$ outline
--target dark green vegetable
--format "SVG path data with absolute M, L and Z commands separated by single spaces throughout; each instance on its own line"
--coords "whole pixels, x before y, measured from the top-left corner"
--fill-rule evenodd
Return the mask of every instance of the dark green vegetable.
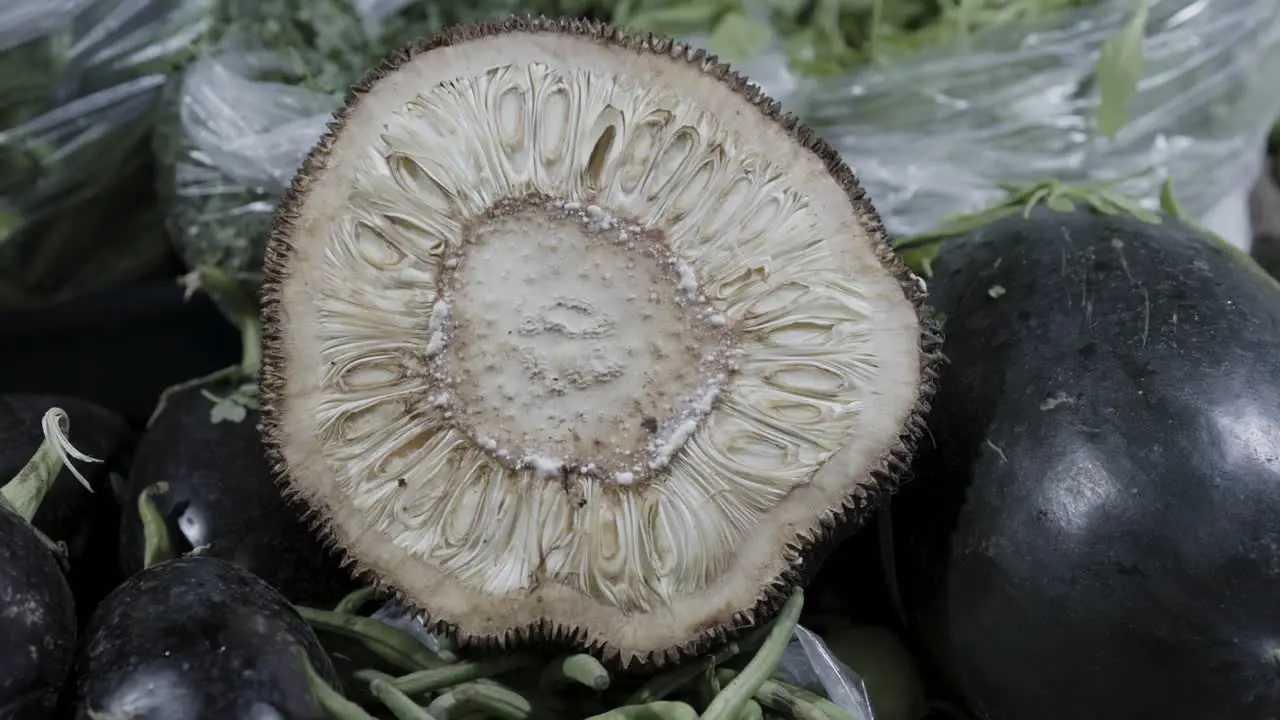
M 31 458 L 45 439 L 41 425 L 42 418 L 50 407 L 59 407 L 76 419 L 68 435 L 71 445 L 86 454 L 104 462 L 85 465 L 80 471 L 94 491 L 88 493 L 71 471 L 62 468 L 44 496 L 32 520 L 33 527 L 64 546 L 69 567 L 69 578 L 80 620 L 85 621 L 93 609 L 123 578 L 119 570 L 116 549 L 120 512 L 111 483 L 111 474 L 126 471 L 134 440 L 134 431 L 122 417 L 93 403 L 69 397 L 31 394 L 0 395 L 0 478 L 14 477 Z
M 233 396 L 240 386 L 239 382 L 190 387 L 170 395 L 139 443 L 123 494 L 125 498 L 120 540 L 121 563 L 129 574 L 143 567 L 145 541 L 136 498 L 146 490 L 166 524 L 176 554 L 200 547 L 201 554 L 231 561 L 263 578 L 294 602 L 332 604 L 356 586 L 336 555 L 326 550 L 302 518 L 301 510 L 280 496 L 257 431 L 258 410 L 245 407 L 243 417 L 214 422 L 209 415 L 213 406 L 206 393 L 221 397 Z
M 1241 252 L 1198 229 L 1168 216 L 1139 217 L 1106 204 L 1062 200 L 1056 208 L 1037 205 L 943 240 L 933 264 L 930 301 L 946 318 L 945 364 L 929 421 L 933 443 L 922 444 L 914 481 L 892 500 L 892 562 L 905 615 L 929 653 L 979 716 L 988 720 L 1274 719 L 1280 704 L 1280 577 L 1276 548 L 1280 543 L 1280 287 Z
M 231 563 L 213 557 L 193 556 L 161 563 L 130 578 L 104 601 L 90 621 L 77 665 L 76 720 L 99 720 L 103 718 L 161 718 L 168 720 L 223 720 L 233 718 L 278 718 L 282 720 L 328 720 L 308 681 L 308 666 L 330 686 L 339 683 L 333 665 L 310 628 L 281 595 L 257 577 Z
M 64 551 L 30 523 L 70 456 L 87 461 L 92 459 L 66 443 L 67 415 L 59 408 L 48 408 L 40 424 L 45 429 L 45 439 L 0 491 L 0 718 L 7 720 L 46 720 L 53 714 L 73 660 L 77 635 L 74 598 L 64 573 Z

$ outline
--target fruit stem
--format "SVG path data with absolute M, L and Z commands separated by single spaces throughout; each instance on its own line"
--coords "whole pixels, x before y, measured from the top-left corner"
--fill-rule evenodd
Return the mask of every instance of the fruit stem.
M 262 356 L 261 328 L 257 304 L 245 293 L 238 281 L 228 273 L 215 266 L 201 265 L 180 279 L 189 296 L 198 290 L 203 290 L 226 312 L 241 333 L 242 355 L 239 370 L 245 378 L 256 378 L 261 368 Z
M 72 463 L 70 458 L 88 462 L 103 462 L 79 451 L 68 441 L 69 419 L 65 411 L 53 406 L 42 417 L 43 440 L 32 457 L 15 476 L 0 488 L 0 498 L 9 509 L 30 522 L 62 469 L 67 468 L 89 492 L 94 492 L 89 482 Z
M 701 715 L 701 720 L 736 720 L 746 704 L 773 674 L 794 634 L 804 602 L 803 590 L 797 588 L 787 600 L 761 647 L 742 672 L 719 693 Z
M 152 495 L 167 491 L 166 483 L 161 482 L 144 488 L 137 498 L 137 510 L 142 527 L 143 545 L 143 569 L 147 568 L 175 557 L 172 541 L 166 521 L 153 499 Z
M 357 705 L 344 697 L 334 689 L 316 672 L 307 655 L 303 649 L 295 647 L 293 651 L 304 669 L 308 685 L 317 701 L 331 720 L 376 720 L 373 716 L 366 712 Z

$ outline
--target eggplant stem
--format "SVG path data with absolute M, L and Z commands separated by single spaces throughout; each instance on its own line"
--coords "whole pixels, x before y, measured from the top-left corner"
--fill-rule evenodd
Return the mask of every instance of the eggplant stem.
M 0 495 L 3 499 L 6 507 L 30 522 L 62 469 L 67 468 L 89 492 L 93 492 L 90 483 L 71 462 L 71 458 L 85 462 L 103 462 L 81 452 L 71 445 L 67 435 L 69 428 L 69 419 L 65 411 L 53 406 L 42 417 L 43 440 L 30 460 L 15 476 L 0 488 Z
M 172 559 L 176 556 L 166 520 L 153 499 L 153 494 L 167 492 L 167 483 L 161 482 L 144 488 L 137 497 L 137 511 L 142 528 L 143 546 L 143 569 L 148 568 L 165 561 Z

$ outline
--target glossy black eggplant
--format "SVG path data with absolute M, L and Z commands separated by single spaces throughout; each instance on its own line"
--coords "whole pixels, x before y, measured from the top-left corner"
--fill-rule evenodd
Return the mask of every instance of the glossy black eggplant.
M 48 720 L 53 714 L 75 653 L 77 629 L 73 596 L 59 562 L 47 544 L 24 518 L 0 506 L 0 718 L 7 720 Z
M 1280 438 L 1280 286 L 1244 255 L 1208 234 L 1170 218 L 1154 225 L 1126 214 L 1102 215 L 1082 207 L 1066 213 L 1040 207 L 943 243 L 934 265 L 930 302 L 946 316 L 946 359 L 913 481 L 892 502 L 893 565 L 906 620 L 978 716 L 990 720 L 1220 720 L 1274 720 L 1280 716 Z
M 169 397 L 138 445 L 124 493 L 126 497 L 121 533 L 121 561 L 129 573 L 143 568 L 143 531 L 137 508 L 137 496 L 150 488 L 151 498 L 166 522 L 178 553 L 199 546 L 202 554 L 232 561 L 270 582 L 295 604 L 331 605 L 357 586 L 333 552 L 327 551 L 302 517 L 300 509 L 283 498 L 273 478 L 257 426 L 258 412 L 249 408 L 241 420 L 212 421 L 213 397 L 229 395 L 235 388 L 216 384 L 178 390 Z
M 82 464 L 79 469 L 94 491 L 88 492 L 68 469 L 61 470 L 39 506 L 31 524 L 53 540 L 64 544 L 69 565 L 69 577 L 80 620 L 85 620 L 99 601 L 122 580 L 116 553 L 120 510 L 110 479 L 112 474 L 126 472 L 136 433 L 121 416 L 94 403 L 72 397 L 31 394 L 0 394 L 0 478 L 11 478 L 29 461 L 44 439 L 41 422 L 43 416 L 52 406 L 64 409 L 72 420 L 69 431 L 69 442 L 82 452 L 104 462 Z
M 313 632 L 281 594 L 237 565 L 215 558 L 196 555 L 160 563 L 130 578 L 104 601 L 87 627 L 77 666 L 75 719 L 126 718 L 133 720 L 328 720 L 311 690 L 299 648 L 320 677 L 336 687 L 336 670 Z

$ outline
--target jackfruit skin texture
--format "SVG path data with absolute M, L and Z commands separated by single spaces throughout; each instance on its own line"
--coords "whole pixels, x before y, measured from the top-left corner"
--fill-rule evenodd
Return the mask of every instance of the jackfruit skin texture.
M 716 650 L 775 616 L 794 588 L 805 585 L 834 547 L 868 522 L 885 497 L 896 489 L 925 427 L 923 419 L 933 395 L 942 335 L 926 303 L 926 288 L 891 249 L 883 223 L 851 169 L 843 162 L 836 150 L 731 67 L 706 51 L 659 35 L 633 33 L 614 25 L 590 20 L 516 16 L 509 18 L 456 27 L 394 52 L 353 87 L 285 193 L 275 215 L 267 243 L 262 291 L 264 361 L 260 380 L 264 440 L 287 496 L 300 496 L 291 485 L 284 455 L 281 416 L 288 369 L 285 353 L 287 312 L 283 305 L 282 287 L 289 275 L 293 240 L 313 178 L 325 172 L 330 151 L 365 94 L 410 61 L 433 50 L 496 36 L 534 35 L 571 37 L 633 52 L 670 57 L 720 81 L 760 112 L 763 118 L 780 126 L 802 151 L 812 152 L 844 191 L 885 272 L 895 278 L 920 319 L 918 363 L 921 375 L 915 405 L 894 446 L 886 449 L 866 480 L 837 507 L 829 509 L 816 536 L 797 538 L 793 545 L 802 560 L 761 590 L 754 606 L 737 611 L 726 622 L 703 628 L 683 645 L 652 653 L 638 662 L 624 665 L 616 648 L 587 639 L 582 631 L 545 620 L 490 637 L 470 638 L 467 644 L 480 649 L 499 649 L 527 643 L 592 653 L 615 671 L 647 671 Z M 411 608 L 422 609 L 422 603 L 404 594 L 389 579 L 377 576 L 341 546 L 323 512 L 315 513 L 316 528 L 331 545 L 339 549 L 363 579 Z M 457 627 L 424 612 L 423 619 L 429 629 L 449 633 Z

